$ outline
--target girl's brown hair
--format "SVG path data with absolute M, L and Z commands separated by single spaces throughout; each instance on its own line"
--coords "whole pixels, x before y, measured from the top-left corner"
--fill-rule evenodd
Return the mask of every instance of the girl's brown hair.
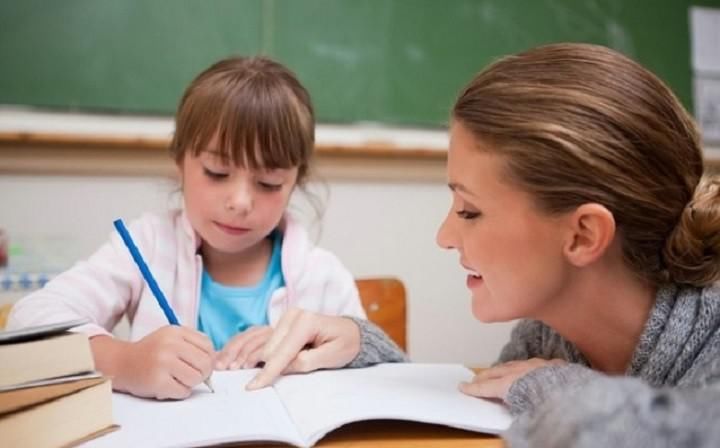
M 549 213 L 567 212 L 585 203 L 601 203 L 613 213 L 622 243 L 624 257 L 630 268 L 647 280 L 656 284 L 667 281 L 698 286 L 708 285 L 720 279 L 720 181 L 703 176 L 703 160 L 699 135 L 693 121 L 667 86 L 649 71 L 630 59 L 608 48 L 586 44 L 551 44 L 501 59 L 478 74 L 461 93 L 452 111 L 452 118 L 463 124 L 481 141 L 490 142 L 495 151 L 506 156 L 508 178 L 536 197 L 540 208 Z
M 187 88 L 179 104 L 175 118 L 176 130 L 170 146 L 171 156 L 180 164 L 188 150 L 194 156 L 206 150 L 211 140 L 217 135 L 218 150 L 225 161 L 253 169 L 265 169 L 298 167 L 298 184 L 302 184 L 307 176 L 313 151 L 315 122 L 313 108 L 308 93 L 291 71 L 282 65 L 265 57 L 234 57 L 219 61 L 198 75 Z

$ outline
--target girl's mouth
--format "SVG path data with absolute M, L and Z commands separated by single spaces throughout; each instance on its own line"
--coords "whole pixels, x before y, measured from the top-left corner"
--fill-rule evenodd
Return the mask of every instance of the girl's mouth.
M 247 233 L 251 229 L 241 227 L 237 227 L 225 225 L 218 222 L 214 222 L 216 226 L 222 230 L 224 232 L 233 235 L 241 235 Z

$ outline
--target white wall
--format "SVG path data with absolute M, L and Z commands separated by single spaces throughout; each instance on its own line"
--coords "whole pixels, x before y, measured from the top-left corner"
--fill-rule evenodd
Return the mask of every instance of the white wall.
M 459 267 L 457 254 L 438 249 L 434 244 L 435 231 L 450 203 L 447 187 L 441 182 L 332 181 L 321 187 L 314 185 L 313 190 L 326 199 L 319 244 L 335 252 L 356 276 L 391 275 L 399 277 L 406 285 L 409 301 L 409 350 L 413 360 L 433 362 L 459 362 L 471 365 L 486 365 L 492 362 L 508 337 L 510 324 L 480 325 L 471 315 L 463 271 Z M 159 178 L 31 176 L 0 175 L 0 225 L 8 231 L 12 239 L 45 256 L 48 264 L 64 263 L 89 254 L 106 239 L 112 230 L 112 220 L 118 217 L 132 219 L 147 210 L 164 210 L 178 200 L 173 197 L 174 183 Z M 302 198 L 294 202 L 305 217 L 311 216 Z

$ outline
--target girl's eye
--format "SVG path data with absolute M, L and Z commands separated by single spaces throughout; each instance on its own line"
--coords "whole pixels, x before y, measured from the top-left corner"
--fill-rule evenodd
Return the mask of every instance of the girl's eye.
M 213 171 L 205 167 L 203 169 L 205 175 L 210 178 L 216 180 L 218 180 L 226 178 L 229 174 L 225 173 Z
M 466 210 L 463 209 L 456 212 L 457 216 L 461 218 L 461 219 L 470 220 L 477 218 L 481 214 L 478 212 L 473 212 Z
M 282 188 L 282 184 L 276 184 L 265 182 L 259 181 L 258 184 L 263 190 L 268 191 L 278 191 Z

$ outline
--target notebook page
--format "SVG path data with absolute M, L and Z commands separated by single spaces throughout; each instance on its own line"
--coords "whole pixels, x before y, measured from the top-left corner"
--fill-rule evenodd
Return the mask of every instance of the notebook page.
M 356 421 L 376 419 L 396 419 L 441 424 L 458 428 L 496 434 L 507 428 L 511 422 L 510 414 L 504 406 L 490 401 L 467 396 L 458 391 L 458 382 L 472 378 L 473 372 L 461 365 L 400 363 L 402 364 L 384 364 L 367 368 L 320 371 L 307 375 L 293 375 L 282 378 L 276 383 L 275 387 L 290 415 L 308 444 L 313 444 L 330 431 L 344 424 Z
M 214 395 L 203 385 L 199 385 L 188 399 L 177 401 L 161 401 L 139 398 L 117 393 L 113 393 L 113 412 L 115 423 L 121 425 L 121 429 L 82 445 L 82 447 L 124 448 L 145 446 L 159 448 L 184 447 L 242 441 L 279 441 L 295 445 L 303 444 L 298 433 L 273 389 L 269 388 L 251 392 L 245 391 L 245 385 L 258 372 L 254 370 L 246 370 L 214 372 L 212 379 L 215 390 Z

